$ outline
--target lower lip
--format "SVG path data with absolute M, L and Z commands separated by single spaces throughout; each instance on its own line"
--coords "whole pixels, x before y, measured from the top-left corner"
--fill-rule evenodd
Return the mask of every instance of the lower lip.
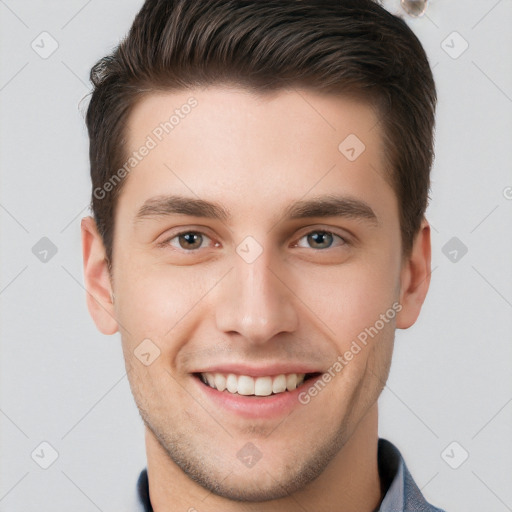
M 287 415 L 295 408 L 302 405 L 299 400 L 299 394 L 306 389 L 316 380 L 313 378 L 306 381 L 293 391 L 287 391 L 273 395 L 265 396 L 261 397 L 257 396 L 247 396 L 231 393 L 226 390 L 221 392 L 203 383 L 199 378 L 194 376 L 193 378 L 200 390 L 206 397 L 217 405 L 232 412 L 249 419 L 269 419 Z

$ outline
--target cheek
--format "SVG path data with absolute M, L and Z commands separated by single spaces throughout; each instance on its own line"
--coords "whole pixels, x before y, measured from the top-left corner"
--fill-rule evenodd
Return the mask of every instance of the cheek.
M 185 324 L 190 324 L 194 312 L 201 307 L 201 300 L 218 280 L 217 272 L 199 271 L 193 267 L 174 267 L 153 262 L 142 263 L 137 265 L 119 260 L 115 275 L 116 314 L 132 344 L 145 338 L 154 339 L 162 349 L 169 346 L 169 340 L 177 330 L 181 330 Z
M 378 261 L 368 262 L 359 261 L 352 264 L 341 265 L 336 269 L 332 268 L 317 269 L 313 272 L 302 272 L 296 276 L 296 294 L 313 312 L 313 320 L 318 325 L 322 324 L 327 327 L 326 333 L 329 338 L 335 338 L 340 349 L 354 339 L 367 328 L 371 327 L 379 320 L 381 315 L 388 313 L 388 320 L 393 326 L 396 312 L 393 306 L 398 299 L 399 263 L 382 258 Z

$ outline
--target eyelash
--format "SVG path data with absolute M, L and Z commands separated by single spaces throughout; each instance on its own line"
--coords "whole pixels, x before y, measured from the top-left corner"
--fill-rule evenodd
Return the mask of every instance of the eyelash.
M 322 229 L 317 229 L 308 232 L 301 236 L 293 245 L 293 247 L 299 247 L 299 242 L 303 239 L 313 234 L 318 234 L 331 235 L 333 238 L 333 245 L 336 238 L 342 242 L 338 245 L 333 247 L 332 243 L 329 247 L 320 249 L 310 248 L 314 250 L 323 251 L 337 247 L 347 245 L 349 245 L 349 241 L 344 237 L 331 231 Z M 186 230 L 175 234 L 173 236 L 166 239 L 158 244 L 159 246 L 164 247 L 171 245 L 171 241 L 187 234 L 201 235 L 203 239 L 213 240 L 207 235 L 200 231 Z M 181 247 L 174 247 L 177 249 L 184 252 L 195 252 L 202 248 L 202 247 L 194 249 L 184 249 Z M 218 242 L 214 245 L 218 246 Z

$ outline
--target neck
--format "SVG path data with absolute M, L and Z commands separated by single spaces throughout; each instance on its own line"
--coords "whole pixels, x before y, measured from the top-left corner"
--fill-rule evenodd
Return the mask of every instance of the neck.
M 151 502 L 155 512 L 195 511 L 194 505 L 200 505 L 212 512 L 233 512 L 242 510 L 264 512 L 296 512 L 297 508 L 308 510 L 321 510 L 327 512 L 372 512 L 377 509 L 383 497 L 379 478 L 377 456 L 378 442 L 377 419 L 377 404 L 374 404 L 360 422 L 349 439 L 320 476 L 300 491 L 281 499 L 255 503 L 246 502 L 242 504 L 210 493 L 187 476 L 171 459 L 150 430 L 146 428 L 146 437 L 147 467 Z

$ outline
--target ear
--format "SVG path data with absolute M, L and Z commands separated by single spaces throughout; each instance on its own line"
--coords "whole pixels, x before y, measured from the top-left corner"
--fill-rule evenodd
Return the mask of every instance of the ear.
M 115 318 L 112 289 L 110 275 L 107 262 L 106 254 L 103 242 L 98 232 L 95 221 L 92 217 L 82 218 L 81 225 L 83 264 L 85 285 L 87 293 L 86 297 L 88 310 L 96 325 L 99 331 L 107 335 L 113 334 L 118 331 L 118 324 Z
M 416 322 L 427 293 L 429 287 L 431 274 L 431 252 L 430 227 L 426 219 L 423 219 L 420 229 L 413 242 L 413 246 L 410 255 L 403 262 L 401 274 L 400 301 L 402 308 L 397 316 L 397 328 L 405 329 L 410 327 Z

